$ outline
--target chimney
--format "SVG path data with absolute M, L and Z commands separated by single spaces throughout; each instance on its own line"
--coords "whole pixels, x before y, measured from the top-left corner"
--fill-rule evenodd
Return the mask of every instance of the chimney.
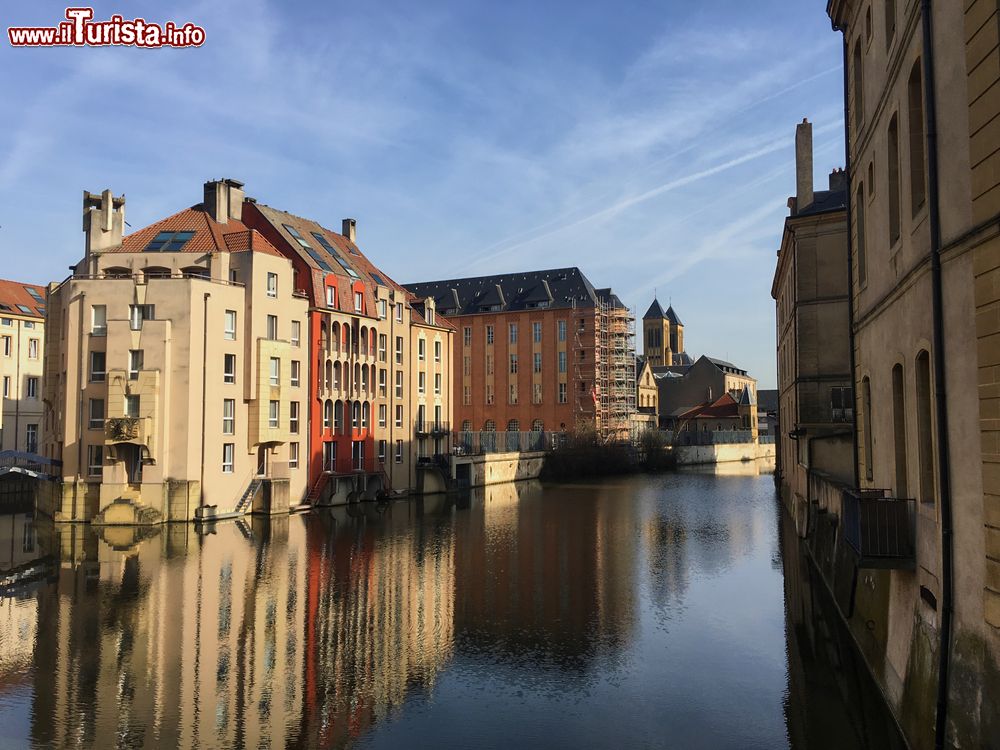
M 110 189 L 106 189 L 99 195 L 84 191 L 83 196 L 83 230 L 86 235 L 85 255 L 119 246 L 123 238 L 125 195 L 115 198 Z
M 848 189 L 847 178 L 847 174 L 845 170 L 841 169 L 836 169 L 829 175 L 829 190 L 832 192 L 842 192 L 846 193 Z
M 813 149 L 812 124 L 805 119 L 796 127 L 796 177 L 797 185 L 796 202 L 797 210 L 805 209 L 814 202 L 813 177 Z
M 350 242 L 355 243 L 356 239 L 356 220 L 352 218 L 346 218 L 342 220 L 342 235 L 347 238 Z
M 242 204 L 245 196 L 244 183 L 233 179 L 210 180 L 204 184 L 204 209 L 212 219 L 221 224 L 226 224 L 231 219 L 240 221 L 242 217 Z

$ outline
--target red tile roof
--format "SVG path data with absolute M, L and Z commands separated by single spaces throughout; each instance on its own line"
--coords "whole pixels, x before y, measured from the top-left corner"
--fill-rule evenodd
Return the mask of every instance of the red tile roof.
M 710 402 L 706 402 L 685 412 L 678 417 L 679 420 L 705 418 L 716 418 L 739 417 L 739 406 L 735 399 L 728 392 L 714 401 Z
M 46 296 L 46 288 L 42 286 L 0 279 L 0 316 L 15 315 L 26 315 L 39 318 L 45 318 L 44 311 L 39 310 L 40 303 L 27 291 L 29 288 L 35 290 L 44 300 Z M 28 308 L 29 312 L 19 309 L 18 305 Z
M 203 204 L 197 204 L 124 237 L 121 246 L 105 251 L 115 253 L 141 253 L 159 232 L 180 231 L 193 231 L 194 235 L 183 247 L 181 252 L 190 253 L 254 251 L 284 257 L 262 235 L 239 221 L 232 219 L 224 225 L 212 219 L 204 209 Z

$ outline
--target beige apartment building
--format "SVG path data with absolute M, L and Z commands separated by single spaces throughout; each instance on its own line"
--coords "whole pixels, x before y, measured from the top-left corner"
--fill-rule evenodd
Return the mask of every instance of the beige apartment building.
M 0 411 L 0 450 L 37 453 L 41 442 L 43 420 L 42 379 L 45 320 L 45 287 L 0 279 L 0 380 L 3 402 Z
M 808 475 L 811 470 L 850 484 L 854 482 L 854 403 L 850 348 L 849 281 L 847 211 L 847 174 L 839 169 L 829 175 L 829 190 L 814 191 L 812 124 L 805 120 L 796 127 L 796 195 L 789 200 L 790 215 L 786 218 L 770 294 L 776 300 L 779 425 L 777 444 L 777 471 L 783 491 L 802 501 L 808 494 Z
M 825 571 L 835 591 L 850 592 L 840 603 L 853 633 L 912 747 L 993 747 L 1000 734 L 1000 486 L 996 382 L 1000 355 L 1000 296 L 996 280 L 1000 263 L 1000 22 L 996 0 L 956 2 L 905 0 L 829 0 L 827 11 L 844 39 L 852 271 L 851 293 L 859 487 L 809 499 L 838 526 L 837 535 L 821 534 L 814 544 L 839 540 L 831 555 L 817 559 L 838 561 Z
M 62 461 L 62 480 L 52 497 L 40 506 L 58 521 L 92 521 L 100 523 L 150 523 L 187 520 L 249 510 L 277 513 L 302 500 L 307 490 L 305 407 L 309 374 L 306 297 L 295 289 L 292 265 L 261 234 L 240 221 L 245 200 L 241 182 L 226 180 L 205 183 L 202 202 L 124 237 L 124 196 L 84 194 L 85 253 L 67 280 L 49 287 L 44 391 L 46 403 L 44 454 Z

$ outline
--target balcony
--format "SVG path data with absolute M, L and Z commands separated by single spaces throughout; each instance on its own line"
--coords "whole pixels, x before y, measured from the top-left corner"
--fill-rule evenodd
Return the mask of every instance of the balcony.
M 859 568 L 910 569 L 915 568 L 915 503 L 914 499 L 886 497 L 886 491 L 873 489 L 844 490 L 842 497 L 842 525 L 844 537 L 859 556 Z
M 424 420 L 418 420 L 414 422 L 414 433 L 419 437 L 427 437 L 425 436 L 439 437 L 449 435 L 451 431 L 450 423 L 444 421 Z

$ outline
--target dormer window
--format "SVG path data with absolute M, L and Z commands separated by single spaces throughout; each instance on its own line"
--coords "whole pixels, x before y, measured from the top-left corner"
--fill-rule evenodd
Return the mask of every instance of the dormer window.
M 181 251 L 194 235 L 195 231 L 178 231 L 176 232 L 161 232 L 157 234 L 144 250 L 146 252 L 177 252 Z

